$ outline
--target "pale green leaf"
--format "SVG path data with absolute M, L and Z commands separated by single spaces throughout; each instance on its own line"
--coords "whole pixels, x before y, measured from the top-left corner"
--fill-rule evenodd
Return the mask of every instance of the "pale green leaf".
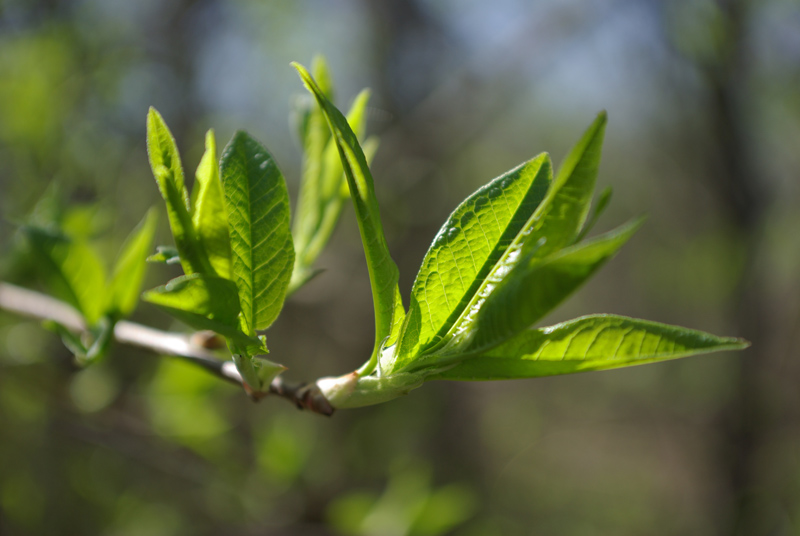
M 95 325 L 103 314 L 106 303 L 107 282 L 105 268 L 96 251 L 84 240 L 72 240 L 60 234 L 30 226 L 23 226 L 22 231 L 28 240 L 38 265 L 53 293 L 66 301 L 80 312 L 89 326 Z
M 176 278 L 164 285 L 145 292 L 141 299 L 160 307 L 188 325 L 199 330 L 211 330 L 226 336 L 235 337 L 239 336 L 239 300 L 236 286 L 232 281 L 216 276 L 196 273 Z
M 266 329 L 277 317 L 283 305 L 294 262 L 294 249 L 289 225 L 290 215 L 288 192 L 284 179 L 272 157 L 260 143 L 245 132 L 238 131 L 223 152 L 221 163 L 222 179 L 230 232 L 231 256 L 231 278 L 237 286 L 242 315 L 242 329 L 249 335 L 253 335 L 255 330 Z
M 602 112 L 590 126 L 562 164 L 547 196 L 534 214 L 531 221 L 526 227 L 530 229 L 529 244 L 535 243 L 543 236 L 546 240 L 537 253 L 537 258 L 543 258 L 573 243 L 580 232 L 589 212 L 596 182 L 607 118 L 606 113 Z
M 466 355 L 481 353 L 505 341 L 534 324 L 552 310 L 588 279 L 623 246 L 641 225 L 642 220 L 638 220 L 589 241 L 565 249 L 541 261 L 536 258 L 537 250 L 533 250 L 507 272 L 483 287 L 476 300 L 453 327 L 444 344 L 432 355 L 412 363 L 410 367 L 414 369 L 454 358 L 455 354 Z
M 109 287 L 109 293 L 108 312 L 118 319 L 127 316 L 135 310 L 146 269 L 146 259 L 151 247 L 156 228 L 157 214 L 154 209 L 150 209 L 144 219 L 131 233 L 121 248 L 112 276 Z
M 498 177 L 478 190 L 458 206 L 439 231 L 424 258 L 412 289 L 409 311 L 401 337 L 397 360 L 393 367 L 401 368 L 445 335 L 462 313 L 498 261 L 544 197 L 550 184 L 551 168 L 548 156 L 543 154 Z
M 402 312 L 402 303 L 399 308 L 397 302 L 399 295 L 397 288 L 399 276 L 397 267 L 389 253 L 383 231 L 372 178 L 366 159 L 355 134 L 340 111 L 331 104 L 306 70 L 298 64 L 293 63 L 307 88 L 314 96 L 326 117 L 338 150 L 353 202 L 366 257 L 372 290 L 375 314 L 375 342 L 373 354 L 370 360 L 373 367 L 377 360 L 377 353 L 383 340 L 388 337 Z
M 192 223 L 199 241 L 217 275 L 227 278 L 230 276 L 230 241 L 225 203 L 225 199 L 219 174 L 219 167 L 216 156 L 216 143 L 213 130 L 209 130 L 206 135 L 205 142 L 205 152 L 196 171 L 196 182 L 192 192 L 191 205 Z
M 427 379 L 466 380 L 491 380 L 528 378 L 616 368 L 655 362 L 724 350 L 738 350 L 749 346 L 748 342 L 737 338 L 719 337 L 699 331 L 642 320 L 613 315 L 590 315 L 545 328 L 524 331 L 503 344 L 481 355 L 466 359 L 448 370 L 432 375 Z
M 180 254 L 180 260 L 185 273 L 213 273 L 211 266 L 194 229 L 189 209 L 189 199 L 184 180 L 184 174 L 175 140 L 159 113 L 151 106 L 147 119 L 147 146 L 151 168 L 166 206 L 170 226 L 176 246 Z
M 313 270 L 313 264 L 328 242 L 339 220 L 345 200 L 350 195 L 335 140 L 331 138 L 329 129 L 320 108 L 316 106 L 316 110 L 322 120 L 321 125 L 327 133 L 327 143 L 323 150 L 315 154 L 316 147 L 312 142 L 307 145 L 309 152 L 305 154 L 302 182 L 293 231 L 297 256 L 291 289 L 299 288 Z M 365 89 L 356 97 L 347 116 L 347 121 L 358 139 L 363 139 L 366 124 L 366 106 L 370 93 Z M 377 139 L 370 143 L 371 155 L 377 150 Z M 366 156 L 370 154 L 365 144 L 364 151 Z M 372 156 L 367 156 L 367 164 Z

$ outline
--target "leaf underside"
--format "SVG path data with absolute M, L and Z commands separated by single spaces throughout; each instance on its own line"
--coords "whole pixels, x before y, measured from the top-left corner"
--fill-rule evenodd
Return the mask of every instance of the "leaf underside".
M 745 340 L 735 338 L 719 337 L 699 331 L 615 315 L 590 315 L 545 328 L 525 331 L 503 344 L 481 355 L 464 360 L 448 370 L 432 375 L 426 379 L 476 381 L 529 378 L 615 368 L 662 361 L 717 351 L 743 349 L 750 345 Z

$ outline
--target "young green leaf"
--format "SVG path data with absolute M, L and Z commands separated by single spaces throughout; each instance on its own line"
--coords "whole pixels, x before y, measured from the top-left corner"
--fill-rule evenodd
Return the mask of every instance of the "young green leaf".
M 541 237 L 545 237 L 546 241 L 537 253 L 538 258 L 543 258 L 573 243 L 580 232 L 589 212 L 596 182 L 607 118 L 606 113 L 601 112 L 563 162 L 550 191 L 535 213 L 529 226 L 531 232 L 530 243 L 535 243 Z
M 409 311 L 400 340 L 397 360 L 392 367 L 401 368 L 446 334 L 462 313 L 498 261 L 544 197 L 550 184 L 551 172 L 549 156 L 542 154 L 495 179 L 474 193 L 457 207 L 439 231 L 424 258 L 412 289 Z M 389 367 L 388 362 L 381 367 Z
M 451 330 L 444 344 L 430 356 L 411 363 L 410 369 L 415 369 L 452 358 L 456 355 L 469 355 L 483 352 L 509 339 L 532 325 L 553 309 L 590 277 L 623 246 L 641 225 L 642 220 L 638 220 L 589 241 L 565 249 L 541 261 L 537 260 L 537 250 L 533 250 L 507 273 L 482 288 L 481 292 Z
M 610 203 L 613 191 L 611 187 L 606 187 L 599 195 L 591 216 L 578 235 L 575 239 L 574 243 L 580 242 L 593 228 Z
M 236 285 L 232 281 L 216 276 L 196 273 L 176 278 L 164 285 L 143 293 L 142 299 L 160 307 L 188 325 L 199 330 L 212 330 L 227 337 L 238 338 L 243 336 L 240 331 L 238 317 L 240 309 Z
M 302 285 L 314 271 L 313 264 L 329 240 L 335 228 L 341 214 L 345 199 L 350 195 L 335 140 L 331 138 L 329 130 L 323 114 L 317 105 L 316 111 L 328 136 L 325 148 L 315 156 L 316 161 L 307 154 L 304 163 L 303 178 L 293 232 L 297 256 L 293 278 L 290 288 L 295 289 Z M 347 116 L 347 121 L 359 140 L 363 138 L 366 124 L 366 106 L 370 93 L 365 89 L 356 97 Z M 372 156 L 377 148 L 377 139 L 370 144 Z M 372 159 L 365 144 L 364 151 L 367 163 Z M 316 150 L 313 144 L 309 150 Z
M 219 167 L 216 156 L 216 143 L 213 130 L 209 130 L 206 135 L 205 142 L 205 152 L 196 171 L 196 182 L 192 192 L 191 203 L 191 213 L 193 226 L 199 241 L 217 275 L 221 277 L 228 278 L 230 274 L 230 242 L 225 204 L 225 199 L 219 174 Z
M 642 320 L 613 315 L 590 315 L 545 328 L 525 331 L 499 346 L 485 353 L 462 361 L 450 369 L 434 374 L 426 379 L 465 380 L 493 380 L 527 378 L 615 368 L 661 361 L 723 350 L 745 349 L 750 344 L 742 339 L 715 336 L 704 332 Z
M 145 260 L 151 247 L 156 228 L 157 214 L 154 209 L 150 209 L 145 217 L 129 236 L 120 251 L 109 286 L 109 300 L 106 311 L 115 318 L 122 318 L 132 313 L 136 306 L 145 272 L 146 266 Z
M 311 267 L 311 262 L 305 262 L 305 251 L 318 228 L 320 217 L 320 202 L 319 202 L 326 149 L 329 145 L 331 133 L 320 107 L 315 105 L 312 97 L 309 101 L 304 99 L 296 101 L 300 107 L 297 111 L 300 137 L 303 153 L 302 179 L 293 228 L 293 234 L 297 256 L 297 267 Z M 333 89 L 326 62 L 322 56 L 316 56 L 312 65 L 313 72 L 319 82 L 320 89 L 331 101 L 333 98 Z
M 37 262 L 42 270 L 53 292 L 73 306 L 83 315 L 87 325 L 92 326 L 99 321 L 106 304 L 106 276 L 105 269 L 96 251 L 83 240 L 72 240 L 60 234 L 30 226 L 23 226 L 21 230 L 26 237 Z
M 372 178 L 366 159 L 355 134 L 340 111 L 331 104 L 306 69 L 297 63 L 293 63 L 308 90 L 313 94 L 325 116 L 338 150 L 353 202 L 367 262 L 373 297 L 376 324 L 374 350 L 366 370 L 374 367 L 377 361 L 377 353 L 384 339 L 390 336 L 404 314 L 398 288 L 399 272 L 389 253 L 383 231 Z
M 184 174 L 175 140 L 159 113 L 151 106 L 147 119 L 147 145 L 149 158 L 152 170 L 162 196 L 166 203 L 169 222 L 182 265 L 185 273 L 214 273 L 196 234 L 189 211 L 189 198 L 184 182 Z
M 292 238 L 289 225 L 290 215 L 288 192 L 284 179 L 272 157 L 260 143 L 244 131 L 238 131 L 222 153 L 221 166 L 232 252 L 231 265 L 231 278 L 236 284 L 242 313 L 241 318 L 243 331 L 252 336 L 255 330 L 266 329 L 277 317 L 283 305 L 295 258 Z

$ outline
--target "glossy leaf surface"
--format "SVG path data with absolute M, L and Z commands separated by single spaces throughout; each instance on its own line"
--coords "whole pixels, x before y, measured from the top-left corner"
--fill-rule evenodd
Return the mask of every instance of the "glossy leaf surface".
M 212 267 L 218 276 L 227 278 L 230 274 L 230 241 L 225 202 L 216 154 L 216 143 L 213 130 L 209 130 L 206 135 L 205 142 L 205 151 L 196 172 L 196 181 L 192 191 L 191 206 L 192 223 L 201 245 Z
M 503 254 L 544 197 L 550 184 L 551 168 L 548 156 L 544 154 L 500 176 L 481 188 L 459 205 L 440 229 L 426 255 L 412 288 L 409 311 L 400 341 L 399 356 L 394 366 L 400 368 L 448 332 Z
M 294 251 L 290 227 L 290 214 L 288 193 L 284 179 L 273 158 L 261 144 L 244 131 L 238 131 L 222 153 L 221 167 L 230 235 L 231 253 L 231 278 L 237 286 L 242 315 L 242 330 L 252 336 L 255 330 L 267 328 L 277 317 L 283 305 L 294 262 Z
M 528 328 L 552 310 L 589 278 L 625 244 L 641 224 L 640 219 L 594 239 L 565 249 L 542 261 L 536 259 L 537 250 L 533 250 L 506 274 L 485 286 L 475 302 L 454 327 L 448 342 L 431 357 L 412 364 L 414 368 L 430 361 L 436 362 L 454 354 L 471 354 L 483 352 L 501 343 Z

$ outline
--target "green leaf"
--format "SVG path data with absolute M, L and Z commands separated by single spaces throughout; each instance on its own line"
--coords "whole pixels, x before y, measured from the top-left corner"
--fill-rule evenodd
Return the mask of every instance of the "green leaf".
M 607 118 L 606 113 L 601 112 L 563 162 L 550 191 L 535 213 L 530 226 L 531 232 L 529 243 L 536 243 L 540 237 L 545 237 L 546 241 L 538 251 L 537 256 L 543 258 L 573 243 L 580 232 L 589 212 L 596 182 Z
M 146 258 L 146 262 L 150 263 L 171 264 L 180 264 L 180 258 L 178 250 L 172 246 L 156 246 L 156 253 Z
M 546 315 L 589 278 L 624 245 L 644 221 L 640 219 L 586 242 L 565 249 L 542 261 L 536 260 L 538 251 L 534 249 L 508 272 L 483 288 L 478 298 L 452 328 L 444 344 L 431 355 L 411 363 L 411 368 L 416 369 L 433 364 L 439 364 L 458 355 L 470 355 L 484 352 L 526 329 Z
M 106 303 L 107 283 L 105 269 L 95 250 L 83 240 L 72 240 L 60 234 L 30 226 L 23 226 L 21 230 L 26 237 L 37 262 L 54 294 L 65 300 L 83 315 L 88 326 L 93 326 L 99 321 Z
M 303 177 L 293 231 L 297 255 L 291 288 L 295 289 L 308 279 L 308 274 L 313 271 L 313 264 L 328 242 L 337 224 L 342 211 L 345 199 L 350 195 L 336 142 L 330 135 L 330 131 L 320 108 L 316 107 L 316 112 L 321 120 L 320 126 L 325 129 L 327 143 L 322 151 L 318 151 L 315 145 L 309 143 L 304 164 Z M 355 99 L 347 116 L 347 121 L 358 139 L 363 139 L 366 124 L 366 107 L 369 97 L 369 91 L 363 90 Z M 372 156 L 377 148 L 377 139 L 370 143 Z M 366 144 L 364 148 L 365 155 L 369 154 Z M 371 156 L 366 156 L 368 164 Z M 321 134 L 316 137 L 322 139 Z
M 107 308 L 108 313 L 117 318 L 128 316 L 135 309 L 139 295 L 146 268 L 145 260 L 152 244 L 157 222 L 157 214 L 154 209 L 150 209 L 143 220 L 130 234 L 121 248 L 114 270 L 109 287 L 109 300 Z
M 313 94 L 325 116 L 338 150 L 353 202 L 365 253 L 371 284 L 375 314 L 375 342 L 373 354 L 367 367 L 363 372 L 365 373 L 376 364 L 378 351 L 383 341 L 390 335 L 404 313 L 398 289 L 399 271 L 389 253 L 383 231 L 372 178 L 366 159 L 355 134 L 340 111 L 331 104 L 306 69 L 297 63 L 293 63 L 308 90 Z
M 736 350 L 746 348 L 750 343 L 738 338 L 719 337 L 699 331 L 642 320 L 613 315 L 591 315 L 548 327 L 524 332 L 484 354 L 464 360 L 448 370 L 432 375 L 427 379 L 464 380 L 491 380 L 527 378 L 615 368 L 655 362 L 724 350 Z
M 392 367 L 401 368 L 444 337 L 462 313 L 498 261 L 544 197 L 551 182 L 551 168 L 549 158 L 545 153 L 498 177 L 478 190 L 458 206 L 439 231 L 424 258 L 412 289 L 409 311 L 401 337 L 397 359 Z
M 184 174 L 175 140 L 159 113 L 152 106 L 148 112 L 147 125 L 147 145 L 150 164 L 161 194 L 166 203 L 168 218 L 176 246 L 180 254 L 180 259 L 185 273 L 214 273 L 195 232 L 189 210 L 189 198 L 184 182 Z
M 240 309 L 236 285 L 230 280 L 216 276 L 196 273 L 176 278 L 164 285 L 145 292 L 141 299 L 160 307 L 188 325 L 199 330 L 211 330 L 228 337 L 240 337 L 238 316 Z
M 192 192 L 191 205 L 191 213 L 193 226 L 199 241 L 217 275 L 227 278 L 230 276 L 230 241 L 225 203 L 225 199 L 219 174 L 219 167 L 216 156 L 216 144 L 213 130 L 209 130 L 206 135 L 205 146 L 206 150 L 196 171 L 196 182 Z
M 599 195 L 593 212 L 590 218 L 574 241 L 576 243 L 582 240 L 593 228 L 609 204 L 612 196 L 612 187 L 606 187 Z
M 231 279 L 236 283 L 242 314 L 242 330 L 250 336 L 258 329 L 265 329 L 276 319 L 283 305 L 294 262 L 294 249 L 289 225 L 290 215 L 288 192 L 284 179 L 272 157 L 262 145 L 245 132 L 238 131 L 223 152 L 221 163 L 222 177 L 227 209 L 232 254 L 231 263 Z

